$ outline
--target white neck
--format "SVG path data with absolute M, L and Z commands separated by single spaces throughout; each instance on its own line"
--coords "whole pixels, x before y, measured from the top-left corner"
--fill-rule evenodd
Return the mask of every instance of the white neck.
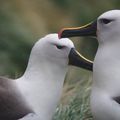
M 111 46 L 108 42 L 108 44 L 100 45 L 97 52 L 94 62 L 93 73 L 93 83 L 91 97 L 91 107 L 92 113 L 94 117 L 95 120 L 120 120 L 120 108 L 119 104 L 114 101 L 113 98 L 117 96 L 120 96 L 120 50 L 119 50 L 120 48 L 118 44 L 111 44 Z
M 42 60 L 38 61 L 38 59 L 34 57 L 33 57 L 31 58 L 30 58 L 27 69 L 26 69 L 25 73 L 22 77 L 17 80 L 18 81 L 18 85 L 23 94 L 27 101 L 36 113 L 40 114 L 40 115 L 42 118 L 42 120 L 50 120 L 55 111 L 57 105 L 60 99 L 61 94 L 64 80 L 67 69 L 67 67 L 59 66 L 54 63 L 53 64 L 48 62 L 47 60 Z M 63 67 L 62 70 L 61 72 L 61 67 Z
M 109 88 L 111 88 L 110 85 L 113 86 L 113 81 L 115 82 L 116 79 L 116 82 L 119 82 L 120 78 L 120 71 L 119 73 L 120 65 L 120 48 L 119 46 L 115 44 L 116 45 L 110 44 L 112 45 L 108 44 L 103 44 L 105 45 L 100 45 L 97 52 L 94 62 L 93 73 L 93 84 L 95 84 L 95 86 L 102 87 L 102 90 L 104 86 L 106 90 L 107 86 Z

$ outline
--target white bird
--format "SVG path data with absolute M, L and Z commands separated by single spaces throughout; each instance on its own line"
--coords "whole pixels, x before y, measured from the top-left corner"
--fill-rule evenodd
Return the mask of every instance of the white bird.
M 100 17 L 98 17 L 97 21 L 89 24 L 85 26 L 77 28 L 65 29 L 62 30 L 59 34 L 60 37 L 64 37 L 81 36 L 96 36 L 98 40 L 99 44 L 97 52 L 95 58 L 93 68 L 93 81 L 91 97 L 91 108 L 93 116 L 95 120 L 120 120 L 120 10 L 112 10 L 102 14 Z
M 11 80 L 6 78 L 1 77 L 0 80 L 0 120 L 19 120 L 17 119 L 24 120 L 51 120 L 54 113 L 57 105 L 60 99 L 61 94 L 64 80 L 68 68 L 68 64 L 69 64 L 81 67 L 88 69 L 92 69 L 92 63 L 91 63 L 79 55 L 77 51 L 76 51 L 72 42 L 68 39 L 59 39 L 57 34 L 50 34 L 41 39 L 37 42 L 36 43 L 32 49 L 28 63 L 25 73 L 19 78 L 15 80 Z

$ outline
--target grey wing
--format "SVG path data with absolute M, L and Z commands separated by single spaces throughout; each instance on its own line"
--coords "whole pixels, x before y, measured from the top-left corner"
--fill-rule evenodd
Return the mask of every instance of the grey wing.
M 113 97 L 113 101 L 114 99 L 119 105 L 120 103 L 120 96 L 116 96 L 118 97 Z
M 24 118 L 18 120 L 44 120 L 40 118 L 40 116 L 33 113 L 29 113 L 31 114 L 26 115 Z
M 0 120 L 17 120 L 23 117 L 28 114 L 33 112 L 29 107 L 18 90 L 17 89 L 14 83 L 14 81 L 4 78 L 0 78 Z

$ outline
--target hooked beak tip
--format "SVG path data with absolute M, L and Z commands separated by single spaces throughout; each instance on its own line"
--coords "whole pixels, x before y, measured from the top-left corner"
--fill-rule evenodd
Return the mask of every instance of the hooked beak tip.
M 60 30 L 58 33 L 58 38 L 61 39 L 61 37 L 63 30 Z

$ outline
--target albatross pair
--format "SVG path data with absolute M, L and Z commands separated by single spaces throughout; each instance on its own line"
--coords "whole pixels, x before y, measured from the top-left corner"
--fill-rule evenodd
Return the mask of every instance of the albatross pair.
M 96 36 L 98 40 L 99 44 L 97 52 L 94 60 L 93 69 L 93 81 L 91 97 L 91 108 L 93 116 L 95 120 L 120 120 L 120 10 L 112 10 L 103 14 L 94 22 L 82 27 L 74 28 L 64 29 L 59 33 L 59 37 L 61 38 L 65 37 L 82 36 Z
M 70 40 L 66 38 L 62 39 L 59 39 L 57 34 L 50 34 L 41 39 L 37 42 L 36 43 L 32 49 L 27 68 L 23 76 L 15 80 L 12 80 L 4 78 L 0 78 L 0 120 L 19 120 L 17 119 L 24 120 L 51 120 L 56 108 L 57 104 L 59 101 L 61 95 L 62 89 L 63 84 L 66 72 L 67 72 L 68 64 L 77 66 L 82 67 L 89 70 L 92 70 L 92 62 L 86 59 L 79 54 L 75 49 L 73 44 Z

